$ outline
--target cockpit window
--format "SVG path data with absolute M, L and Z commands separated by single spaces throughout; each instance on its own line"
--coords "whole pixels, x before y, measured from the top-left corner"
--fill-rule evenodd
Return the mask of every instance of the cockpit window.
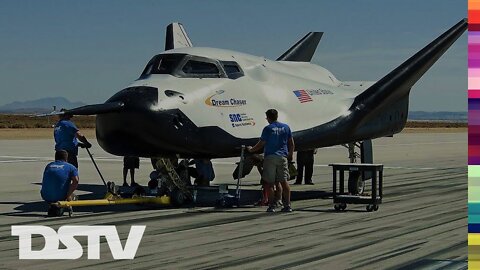
M 152 74 L 172 74 L 181 61 L 185 56 L 185 54 L 161 54 L 153 57 L 149 62 L 142 73 L 140 79 Z
M 228 78 L 232 79 L 236 79 L 243 76 L 244 74 L 237 62 L 231 61 L 221 61 L 222 64 L 226 74 L 227 74 Z
M 221 61 L 211 58 L 186 54 L 172 53 L 170 54 L 160 54 L 153 57 L 146 66 L 139 79 L 140 80 L 148 78 L 152 74 L 168 74 L 180 78 L 225 78 L 235 79 L 245 75 L 237 63 L 233 61 Z
M 240 69 L 235 65 L 231 65 L 225 64 L 224 67 L 227 74 L 231 74 L 240 72 Z
M 203 75 L 204 74 L 215 75 L 219 75 L 219 70 L 215 64 L 211 63 L 204 62 L 200 61 L 190 60 L 183 66 L 182 70 L 184 73 L 188 75 L 195 74 Z
M 160 74 L 168 74 L 172 72 L 178 62 L 177 59 L 173 58 L 161 58 L 156 69 L 154 69 L 154 72 L 158 72 Z

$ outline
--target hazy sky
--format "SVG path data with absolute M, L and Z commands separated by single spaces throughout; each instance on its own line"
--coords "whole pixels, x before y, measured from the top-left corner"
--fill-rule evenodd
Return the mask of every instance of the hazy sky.
M 378 80 L 459 20 L 467 16 L 467 1 L 440 0 L 422 1 L 417 0 L 307 1 L 158 1 L 96 1 L 13 1 L 1 0 L 0 5 L 0 105 L 15 101 L 22 101 L 54 96 L 63 96 L 71 100 L 92 103 L 102 102 L 137 78 L 150 58 L 164 49 L 165 26 L 172 21 L 182 22 L 195 46 L 214 47 L 236 50 L 274 59 L 280 55 L 308 31 L 321 31 L 325 33 L 317 50 L 313 62 L 327 68 L 341 80 Z M 466 32 L 427 73 L 414 87 L 410 96 L 410 110 L 442 111 L 467 111 L 467 36 Z

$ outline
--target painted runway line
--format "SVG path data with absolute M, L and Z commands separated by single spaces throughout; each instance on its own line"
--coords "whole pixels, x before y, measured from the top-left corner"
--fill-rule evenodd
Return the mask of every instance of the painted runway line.
M 5 163 L 12 163 L 33 162 L 37 162 L 52 161 L 52 159 L 48 157 L 36 157 L 14 156 L 0 156 L 0 159 L 8 159 L 6 160 L 0 160 L 0 164 Z M 437 170 L 450 169 L 445 167 L 415 167 L 393 166 L 384 166 L 385 169 L 392 169 L 415 170 Z M 96 162 L 123 162 L 123 159 L 121 157 L 117 158 L 105 157 L 95 157 Z M 216 165 L 236 166 L 236 160 L 235 162 L 213 161 L 212 164 Z M 329 164 L 314 164 L 314 167 L 329 167 Z M 150 160 L 141 160 L 140 162 L 143 164 L 150 164 Z M 79 161 L 90 161 L 90 158 L 78 158 Z

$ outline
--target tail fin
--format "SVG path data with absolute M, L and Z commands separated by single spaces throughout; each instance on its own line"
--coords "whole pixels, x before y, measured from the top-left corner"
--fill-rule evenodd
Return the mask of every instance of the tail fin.
M 374 108 L 379 106 L 379 104 L 386 105 L 390 104 L 404 95 L 408 94 L 411 88 L 423 75 L 443 54 L 462 34 L 467 28 L 467 19 L 463 19 L 456 24 L 418 52 L 366 90 L 356 97 L 350 109 L 352 111 L 360 109 L 369 111 L 369 108 Z
M 409 93 L 411 88 L 422 76 L 443 54 L 462 34 L 467 28 L 467 20 L 463 19 L 392 71 L 356 97 L 350 108 L 349 120 L 355 123 L 354 129 L 355 136 L 359 138 L 372 138 L 384 136 L 389 136 L 399 132 L 405 127 L 408 113 Z
M 287 61 L 306 62 L 310 62 L 313 56 L 321 38 L 324 32 L 310 32 L 300 40 L 288 50 L 275 61 Z
M 176 23 L 176 22 L 168 25 L 166 30 L 165 49 L 166 50 L 168 50 L 176 48 L 187 47 L 191 47 L 193 46 L 182 24 L 180 23 Z

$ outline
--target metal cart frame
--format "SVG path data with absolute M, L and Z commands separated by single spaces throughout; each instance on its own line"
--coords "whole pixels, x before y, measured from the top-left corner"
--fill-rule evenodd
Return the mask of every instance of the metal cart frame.
M 368 212 L 377 211 L 379 207 L 378 205 L 382 203 L 383 193 L 383 164 L 347 163 L 336 163 L 328 165 L 333 168 L 333 197 L 334 209 L 338 211 L 346 210 L 347 204 L 367 204 L 366 209 Z M 371 196 L 363 196 L 360 194 L 349 194 L 345 192 L 345 171 L 352 172 L 360 172 L 360 176 L 365 180 L 366 172 L 371 172 Z M 338 182 L 337 176 L 339 172 L 339 181 Z

